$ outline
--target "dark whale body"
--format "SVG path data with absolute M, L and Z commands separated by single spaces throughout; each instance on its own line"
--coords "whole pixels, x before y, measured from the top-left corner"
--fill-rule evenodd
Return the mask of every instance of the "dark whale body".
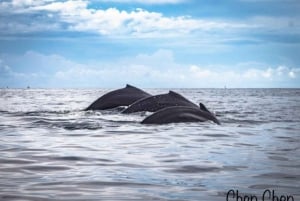
M 140 89 L 133 86 L 127 84 L 125 88 L 119 89 L 109 92 L 106 94 L 102 96 L 95 101 L 88 107 L 84 110 L 102 110 L 109 109 L 121 106 L 127 106 L 131 104 L 140 99 L 147 98 L 145 97 L 150 97 L 151 95 L 144 91 Z
M 218 120 L 212 113 L 208 111 L 203 104 L 204 108 L 202 109 L 193 107 L 181 106 L 176 106 L 164 108 L 160 110 L 145 118 L 141 123 L 144 124 L 163 124 L 171 123 L 192 122 L 203 122 L 209 120 L 210 120 L 217 124 L 221 124 Z
M 175 92 L 171 91 L 168 92 L 170 93 L 152 96 L 142 99 L 139 100 L 135 102 L 127 108 L 121 112 L 124 113 L 131 113 L 143 111 L 155 112 L 159 110 L 167 107 L 176 106 L 181 106 L 198 107 L 197 105 L 186 99 L 186 98 L 179 94 Z

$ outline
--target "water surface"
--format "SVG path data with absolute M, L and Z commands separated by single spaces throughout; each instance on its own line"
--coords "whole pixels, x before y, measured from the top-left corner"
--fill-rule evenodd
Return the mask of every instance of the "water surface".
M 82 111 L 94 100 L 108 91 L 108 89 L 93 89 L 89 90 L 77 89 L 0 89 L 0 200 L 173 200 L 226 200 L 226 193 L 232 188 L 242 193 L 260 196 L 265 189 L 275 190 L 276 194 L 293 195 L 295 200 L 300 200 L 300 89 L 173 89 L 196 103 L 202 102 L 215 113 L 222 123 L 221 127 L 210 122 L 160 125 L 141 125 L 140 121 L 151 113 L 121 114 L 117 111 Z M 151 94 L 166 93 L 166 89 L 148 89 Z

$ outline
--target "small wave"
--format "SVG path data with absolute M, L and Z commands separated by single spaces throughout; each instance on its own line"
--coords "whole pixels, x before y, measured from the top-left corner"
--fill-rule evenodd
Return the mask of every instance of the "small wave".
M 300 175 L 297 175 L 285 173 L 275 172 L 270 172 L 272 173 L 267 173 L 254 176 L 254 177 L 265 178 L 274 179 L 278 179 L 283 180 L 281 179 L 294 180 L 300 180 Z
M 56 161 L 54 160 L 70 161 L 87 161 L 91 159 L 83 157 L 75 156 L 62 156 L 60 157 L 53 157 L 48 159 L 52 160 Z
M 168 163 L 172 163 L 185 162 L 190 160 L 186 159 L 176 158 L 178 159 L 169 159 L 159 160 L 159 162 Z
M 274 189 L 283 188 L 291 190 L 291 189 L 298 190 L 299 190 L 299 187 L 291 186 L 283 185 L 267 184 L 257 184 L 253 185 L 250 185 L 249 188 L 252 189 Z
M 122 130 L 124 131 L 120 130 L 108 130 L 104 131 L 104 133 L 111 134 L 125 135 L 130 134 L 151 134 L 151 132 L 147 131 L 140 130 L 142 131 L 136 130 L 137 131 L 131 130 Z
M 78 112 L 81 110 L 73 110 L 75 111 L 67 110 L 60 110 L 56 111 L 50 110 L 39 110 L 35 111 L 31 111 L 21 112 L 19 111 L 15 112 L 11 112 L 7 111 L 8 113 L 18 116 L 44 116 L 48 114 L 52 114 L 57 115 L 57 114 L 61 115 L 64 114 L 68 114 L 72 112 Z
M 248 168 L 248 166 L 241 166 L 243 165 L 237 166 L 232 166 L 226 165 L 228 166 L 223 166 L 223 170 L 230 171 L 240 171 L 240 170 Z
M 62 171 L 71 169 L 70 167 L 64 166 L 57 166 L 41 165 L 33 165 L 31 166 L 26 166 L 22 167 L 22 169 L 32 171 L 44 172 L 47 171 L 45 172 L 52 171 Z
M 32 160 L 20 159 L 0 159 L 0 164 L 31 164 L 36 162 Z
M 102 129 L 102 126 L 100 126 L 97 124 L 81 123 L 70 123 L 66 125 L 61 126 L 65 129 L 68 130 L 95 130 Z
M 243 143 L 235 143 L 234 145 L 238 147 L 242 146 L 243 148 L 243 146 L 250 147 L 255 147 L 259 146 L 255 144 Z
M 76 186 L 77 185 L 81 187 L 95 187 L 97 186 L 102 188 L 105 187 L 120 186 L 125 187 L 123 186 L 131 187 L 135 187 L 152 186 L 157 186 L 159 185 L 155 185 L 147 183 L 141 183 L 125 181 L 84 181 L 82 182 L 76 182 Z
M 213 137 L 218 137 L 216 138 L 221 137 L 233 137 L 233 136 L 225 134 L 220 134 L 214 133 L 216 134 L 205 134 L 202 136 Z
M 222 168 L 211 166 L 199 166 L 189 165 L 185 165 L 187 166 L 182 166 L 178 168 L 166 170 L 166 172 L 177 173 L 183 173 L 187 174 L 192 173 L 197 173 L 218 172 L 222 170 Z
M 242 119 L 238 119 L 228 118 L 226 119 L 222 119 L 222 123 L 233 124 L 259 124 L 270 123 L 270 121 L 264 120 L 266 121 L 258 120 Z
M 217 115 L 223 115 L 221 116 L 228 114 L 239 114 L 242 112 L 238 110 L 229 110 L 227 111 L 221 111 L 217 112 Z
M 285 157 L 277 156 L 269 156 L 268 158 L 272 160 L 283 161 L 288 161 L 289 159 Z
M 58 156 L 56 157 L 49 157 L 48 156 L 49 160 L 54 161 L 58 160 L 59 161 L 70 161 L 70 162 L 74 161 L 78 162 L 79 161 L 87 161 L 102 162 L 106 162 L 110 163 L 114 162 L 113 160 L 100 158 L 92 158 L 76 156 Z
M 14 200 L 31 201 L 36 201 L 40 200 L 41 201 L 41 200 L 46 201 L 54 201 L 58 199 L 51 199 L 46 196 L 39 196 L 27 195 L 21 194 L 23 195 L 9 194 L 2 194 L 4 195 L 0 195 L 0 200 Z
M 68 122 L 71 120 L 57 120 L 44 118 L 31 122 L 33 123 L 29 126 L 34 128 L 38 126 L 40 126 L 50 128 L 62 128 L 66 130 L 95 130 L 102 129 L 102 126 L 97 122 L 89 122 L 91 121 L 85 122 Z

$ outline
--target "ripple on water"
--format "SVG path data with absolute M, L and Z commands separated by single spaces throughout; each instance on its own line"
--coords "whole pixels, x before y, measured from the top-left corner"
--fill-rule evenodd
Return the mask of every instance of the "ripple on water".
M 1 158 L 0 160 L 0 164 L 6 164 L 4 165 L 11 164 L 18 165 L 27 164 L 31 164 L 37 162 L 33 160 L 23 159 L 5 159 Z
M 165 170 L 165 172 L 174 173 L 188 174 L 203 173 L 214 172 L 218 172 L 222 170 L 222 168 L 214 166 L 202 166 L 188 165 L 184 165 L 186 166 L 182 166 L 175 168 L 173 168 Z
M 77 185 L 81 187 L 88 187 L 99 188 L 99 187 L 103 188 L 116 186 L 136 187 L 145 187 L 158 186 L 160 185 L 155 185 L 147 183 L 127 182 L 129 181 L 83 181 L 81 182 L 76 182 Z
M 190 159 L 177 158 L 175 159 L 169 159 L 159 160 L 159 162 L 166 163 L 178 163 L 182 162 L 191 161 Z
M 41 172 L 56 171 L 60 171 L 69 170 L 72 168 L 67 166 L 62 166 L 46 165 L 31 165 L 27 166 L 20 167 L 21 169 L 28 170 L 34 172 Z
M 254 177 L 261 178 L 272 179 L 289 180 L 298 180 L 299 182 L 300 178 L 300 174 L 291 174 L 279 172 L 269 172 L 271 173 L 266 173 L 254 176 Z
M 268 156 L 269 159 L 280 161 L 288 161 L 289 159 L 285 157 L 277 156 Z
M 265 189 L 276 189 L 281 188 L 279 189 L 295 190 L 299 190 L 299 187 L 287 185 L 275 184 L 257 184 L 248 186 L 250 189 L 260 189 L 258 190 Z
M 226 134 L 220 134 L 214 133 L 216 134 L 203 134 L 203 136 L 211 137 L 216 138 L 217 138 L 232 137 L 233 137 L 233 136 Z

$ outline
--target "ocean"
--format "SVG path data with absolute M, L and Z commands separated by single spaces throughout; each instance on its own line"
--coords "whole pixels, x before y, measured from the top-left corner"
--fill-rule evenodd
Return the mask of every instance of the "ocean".
M 99 111 L 82 111 L 91 103 L 110 89 L 0 89 L 0 200 L 16 200 L 20 201 L 47 200 L 91 201 L 106 200 L 112 201 L 121 200 L 162 200 L 183 201 L 187 200 L 200 201 L 213 200 L 220 201 L 244 199 L 269 200 L 277 196 L 279 200 L 300 200 L 300 89 L 173 89 L 197 104 L 201 102 L 214 112 L 222 124 L 217 125 L 210 122 L 169 124 L 165 125 L 143 125 L 139 123 L 151 113 L 121 114 L 119 110 Z M 169 89 L 146 89 L 147 92 L 154 94 L 167 93 Z

